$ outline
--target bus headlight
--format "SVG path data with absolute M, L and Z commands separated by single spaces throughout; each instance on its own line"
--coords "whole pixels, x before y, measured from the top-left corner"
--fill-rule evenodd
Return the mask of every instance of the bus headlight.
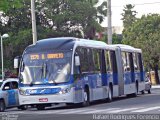
M 19 91 L 20 95 L 27 95 L 26 92 L 26 90 L 19 88 Z
M 62 94 L 65 94 L 69 92 L 70 92 L 70 88 L 65 88 L 61 89 L 62 90 L 58 93 Z

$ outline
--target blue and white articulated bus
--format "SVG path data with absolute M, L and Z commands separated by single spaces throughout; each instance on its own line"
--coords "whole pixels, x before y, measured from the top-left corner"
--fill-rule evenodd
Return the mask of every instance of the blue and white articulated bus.
M 144 93 L 145 87 L 145 74 L 143 66 L 142 53 L 141 49 L 136 48 L 126 45 L 116 44 L 118 45 L 109 45 L 116 47 L 114 53 L 115 51 L 115 55 L 116 59 L 114 58 L 113 57 L 112 61 L 115 61 L 113 67 L 113 82 L 111 83 L 113 87 L 113 97 L 116 96 L 128 95 L 137 96 L 138 92 L 140 92 Z
M 140 49 L 134 48 L 129 46 L 121 45 L 107 45 L 106 43 L 98 41 L 67 37 L 62 38 L 51 38 L 38 41 L 35 45 L 31 45 L 27 47 L 24 51 L 20 61 L 20 66 L 18 66 L 18 59 L 14 59 L 14 63 L 15 68 L 19 68 L 19 99 L 20 105 L 36 105 L 37 109 L 40 110 L 45 109 L 46 106 L 49 106 L 55 103 L 62 103 L 71 104 L 80 103 L 84 106 L 88 106 L 91 101 L 102 99 L 106 99 L 112 102 L 112 98 L 124 95 L 132 94 L 132 95 L 136 96 L 139 91 L 144 91 L 144 73 L 142 59 L 142 53 Z

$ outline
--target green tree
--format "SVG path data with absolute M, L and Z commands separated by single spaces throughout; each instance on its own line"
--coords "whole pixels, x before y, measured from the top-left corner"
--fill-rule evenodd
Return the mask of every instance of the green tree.
M 129 44 L 131 45 L 142 49 L 143 53 L 144 62 L 146 67 L 150 67 L 150 68 L 155 70 L 157 74 L 157 66 L 160 65 L 160 51 L 159 53 L 160 47 L 160 33 L 160 15 L 158 14 L 150 14 L 146 16 L 144 15 L 130 26 L 131 27 L 126 28 L 125 32 L 123 34 L 123 41 L 125 44 Z
M 98 1 L 99 0 L 37 0 L 36 3 L 36 19 L 38 39 L 41 39 L 50 37 L 69 36 L 78 37 L 82 37 L 81 35 L 81 31 L 85 33 L 83 34 L 88 38 L 94 38 L 95 34 L 95 31 L 100 31 L 101 27 L 99 23 L 101 23 L 106 15 L 106 10 L 107 10 L 106 6 L 106 2 L 103 3 L 99 6 L 95 6 Z M 0 18 L 3 18 L 3 20 L 0 19 L 0 34 L 9 33 L 10 37 L 5 41 L 4 42 L 5 67 L 10 67 L 14 64 L 12 62 L 14 57 L 18 55 L 21 55 L 25 47 L 31 44 L 32 44 L 31 16 L 30 9 L 31 8 L 30 4 L 30 0 L 0 0 L 0 10 L 3 10 L 3 13 Z
M 134 8 L 134 6 L 130 4 L 128 4 L 124 7 L 123 12 L 125 13 L 120 14 L 124 17 L 122 17 L 123 23 L 124 28 L 126 28 L 130 26 L 130 25 L 136 21 L 136 16 L 137 12 L 133 10 Z
M 11 8 L 16 8 L 14 9 L 19 8 L 21 7 L 21 1 L 23 0 L 0 0 L 0 11 L 6 12 L 7 11 Z
M 106 11 L 104 3 L 97 7 L 95 7 L 93 6 L 97 3 L 96 0 L 93 2 L 94 1 L 84 0 L 76 0 L 78 1 L 72 0 L 58 0 L 60 1 L 54 0 L 41 0 L 41 1 L 37 3 L 37 7 L 40 23 L 41 21 L 42 26 L 46 26 L 51 29 L 55 29 L 53 30 L 59 32 L 63 33 L 67 33 L 70 34 L 70 33 L 74 34 L 74 31 L 79 31 L 79 30 L 83 31 L 86 37 L 89 38 L 93 38 L 95 35 L 95 31 L 97 31 L 101 29 L 100 24 L 98 24 L 103 21 L 102 20 L 103 17 L 104 19 L 105 12 L 103 11 Z M 99 19 L 100 22 L 98 23 L 97 20 L 95 19 Z M 77 33 L 73 36 L 76 36 L 78 32 L 75 32 Z M 97 14 L 100 13 L 102 14 Z
M 117 34 L 115 33 L 111 36 L 113 36 L 112 39 L 113 44 L 121 44 L 122 42 L 122 35 L 121 34 Z

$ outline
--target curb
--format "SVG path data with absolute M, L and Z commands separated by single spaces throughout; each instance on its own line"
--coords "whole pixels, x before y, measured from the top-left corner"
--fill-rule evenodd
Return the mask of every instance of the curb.
M 159 88 L 160 90 L 160 85 L 152 85 L 151 89 L 152 88 Z

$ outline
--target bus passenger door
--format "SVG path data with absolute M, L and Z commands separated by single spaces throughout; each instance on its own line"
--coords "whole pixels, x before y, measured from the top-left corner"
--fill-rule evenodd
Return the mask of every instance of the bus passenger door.
M 129 53 L 129 58 L 131 71 L 131 83 L 134 83 L 135 81 L 134 66 L 133 55 L 132 53 Z
M 119 92 L 118 78 L 118 73 L 119 75 L 117 68 L 117 64 L 116 55 L 115 51 L 110 51 L 110 55 L 111 63 L 113 74 L 112 73 L 113 77 L 113 83 L 112 81 L 113 87 L 113 97 L 118 96 Z
M 100 57 L 100 62 L 101 66 L 100 64 L 101 72 L 102 76 L 101 74 L 102 81 L 101 79 L 102 83 L 102 86 L 107 86 L 107 81 L 106 68 L 105 56 L 105 52 L 106 51 L 102 50 L 101 59 Z
M 74 56 L 74 72 L 73 70 L 74 75 L 73 75 L 75 91 L 73 92 L 75 92 L 74 97 L 74 101 L 75 103 L 82 102 L 83 97 L 82 94 L 82 76 L 81 69 L 81 65 L 80 58 L 81 60 L 80 56 L 81 57 L 79 53 L 78 55 L 79 49 L 80 48 L 78 48 L 75 53 Z
M 116 50 L 116 56 L 117 64 L 118 76 L 118 80 L 119 92 L 119 96 L 124 95 L 124 74 L 123 63 L 122 59 L 121 55 L 122 57 L 121 53 L 121 49 L 118 47 Z

